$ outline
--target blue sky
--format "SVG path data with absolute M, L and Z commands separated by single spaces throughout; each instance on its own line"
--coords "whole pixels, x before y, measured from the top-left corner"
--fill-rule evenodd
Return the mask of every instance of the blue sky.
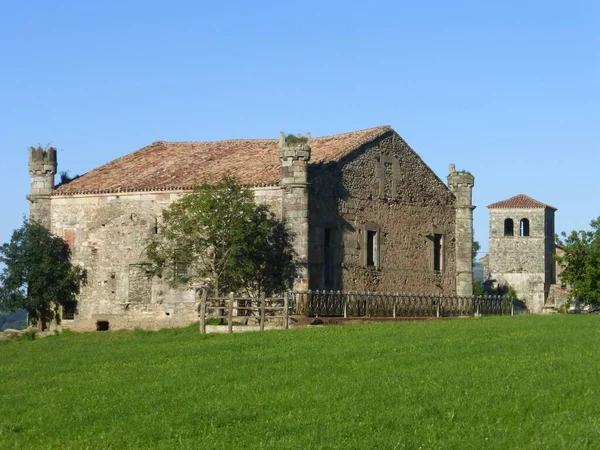
M 600 169 L 600 2 L 594 1 L 360 1 L 284 1 L 220 2 L 184 1 L 41 1 L 3 0 L 0 4 L 0 147 L 5 183 L 0 241 L 6 243 L 28 209 L 27 147 L 51 143 L 59 149 L 59 168 L 77 175 L 157 140 L 178 141 L 277 137 L 279 130 L 325 135 L 390 124 L 444 181 L 450 162 L 475 174 L 475 237 L 488 249 L 488 204 L 522 193 L 557 207 L 557 231 L 587 228 L 590 220 L 600 215 L 597 177 Z

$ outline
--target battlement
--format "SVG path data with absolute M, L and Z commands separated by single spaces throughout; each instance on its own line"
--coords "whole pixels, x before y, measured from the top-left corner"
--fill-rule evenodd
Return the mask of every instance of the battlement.
M 284 132 L 280 132 L 278 147 L 279 151 L 279 156 L 281 160 L 293 159 L 306 161 L 310 161 L 311 151 L 310 143 L 312 139 L 309 131 L 305 137 L 300 134 L 295 137 L 289 138 L 291 137 L 286 138 Z
M 49 174 L 55 175 L 57 171 L 57 156 L 55 147 L 51 147 L 44 149 L 40 146 L 36 147 L 29 147 L 29 172 L 31 175 L 38 174 L 42 175 Z
M 470 172 L 466 171 L 456 171 L 455 164 L 450 164 L 449 168 L 448 183 L 449 187 L 452 189 L 459 187 L 467 187 L 471 188 L 474 187 L 474 176 Z

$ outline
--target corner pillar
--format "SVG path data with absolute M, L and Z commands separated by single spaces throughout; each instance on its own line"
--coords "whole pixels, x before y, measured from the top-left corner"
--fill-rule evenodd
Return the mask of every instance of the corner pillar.
M 54 177 L 57 171 L 57 160 L 56 149 L 52 147 L 46 149 L 29 147 L 29 162 L 28 166 L 31 179 L 31 185 L 30 194 L 26 196 L 30 203 L 30 221 L 35 222 L 49 229 L 51 228 L 51 194 L 54 187 Z
M 455 164 L 451 164 L 449 169 L 448 182 L 448 186 L 455 196 L 456 200 L 455 207 L 455 245 L 456 267 L 456 295 L 461 296 L 473 296 L 473 211 L 476 207 L 472 205 L 472 189 L 474 186 L 474 179 L 473 175 L 466 171 L 455 171 Z
M 282 131 L 279 140 L 279 155 L 282 167 L 282 176 L 281 187 L 283 191 L 282 215 L 287 224 L 295 234 L 294 246 L 301 266 L 299 275 L 294 284 L 294 290 L 308 290 L 308 253 L 309 225 L 308 221 L 309 211 L 309 185 L 307 179 L 308 162 L 311 156 L 310 133 L 305 138 L 300 135 L 293 139 L 286 139 Z

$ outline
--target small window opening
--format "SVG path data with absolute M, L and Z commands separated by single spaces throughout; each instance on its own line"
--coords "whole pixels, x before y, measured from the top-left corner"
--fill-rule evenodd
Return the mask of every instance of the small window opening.
M 72 301 L 74 302 L 66 302 L 62 304 L 62 319 L 65 320 L 73 320 L 75 319 L 76 311 L 76 302 Z
M 109 321 L 97 321 L 96 328 L 97 331 L 108 331 L 109 329 Z
M 442 247 L 443 247 L 443 234 L 434 234 L 434 254 L 433 267 L 434 271 L 441 271 L 443 267 Z
M 507 236 L 513 236 L 514 234 L 514 223 L 512 219 L 508 218 L 504 220 L 504 235 Z
M 183 250 L 177 249 L 179 250 L 175 250 L 173 272 L 174 278 L 179 279 L 184 279 L 188 277 L 189 260 L 187 256 Z
M 525 218 L 520 221 L 520 236 L 529 236 L 529 220 Z
M 324 229 L 323 242 L 323 276 L 324 288 L 332 288 L 334 275 L 334 244 L 333 246 L 334 230 L 332 229 Z
M 158 218 L 154 218 L 153 232 L 155 235 L 158 234 Z
M 377 238 L 377 232 L 375 231 L 367 230 L 367 266 L 376 266 Z

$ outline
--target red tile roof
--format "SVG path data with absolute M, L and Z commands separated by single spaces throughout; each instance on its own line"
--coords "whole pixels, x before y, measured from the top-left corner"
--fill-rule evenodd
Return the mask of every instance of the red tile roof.
M 554 210 L 558 210 L 555 207 L 545 204 L 534 199 L 524 194 L 520 194 L 505 200 L 491 204 L 487 206 L 490 209 L 494 209 L 527 208 L 549 208 Z
M 211 142 L 169 142 L 159 141 L 108 163 L 91 171 L 76 179 L 55 189 L 52 195 L 64 195 L 164 190 L 187 190 L 198 184 L 218 182 L 226 173 L 235 176 L 240 183 L 247 185 L 275 185 L 281 181 L 281 165 L 278 154 L 278 139 L 270 140 L 231 140 Z M 392 130 L 388 125 L 374 128 L 342 134 L 313 138 L 311 142 L 311 164 L 336 161 L 365 144 Z

